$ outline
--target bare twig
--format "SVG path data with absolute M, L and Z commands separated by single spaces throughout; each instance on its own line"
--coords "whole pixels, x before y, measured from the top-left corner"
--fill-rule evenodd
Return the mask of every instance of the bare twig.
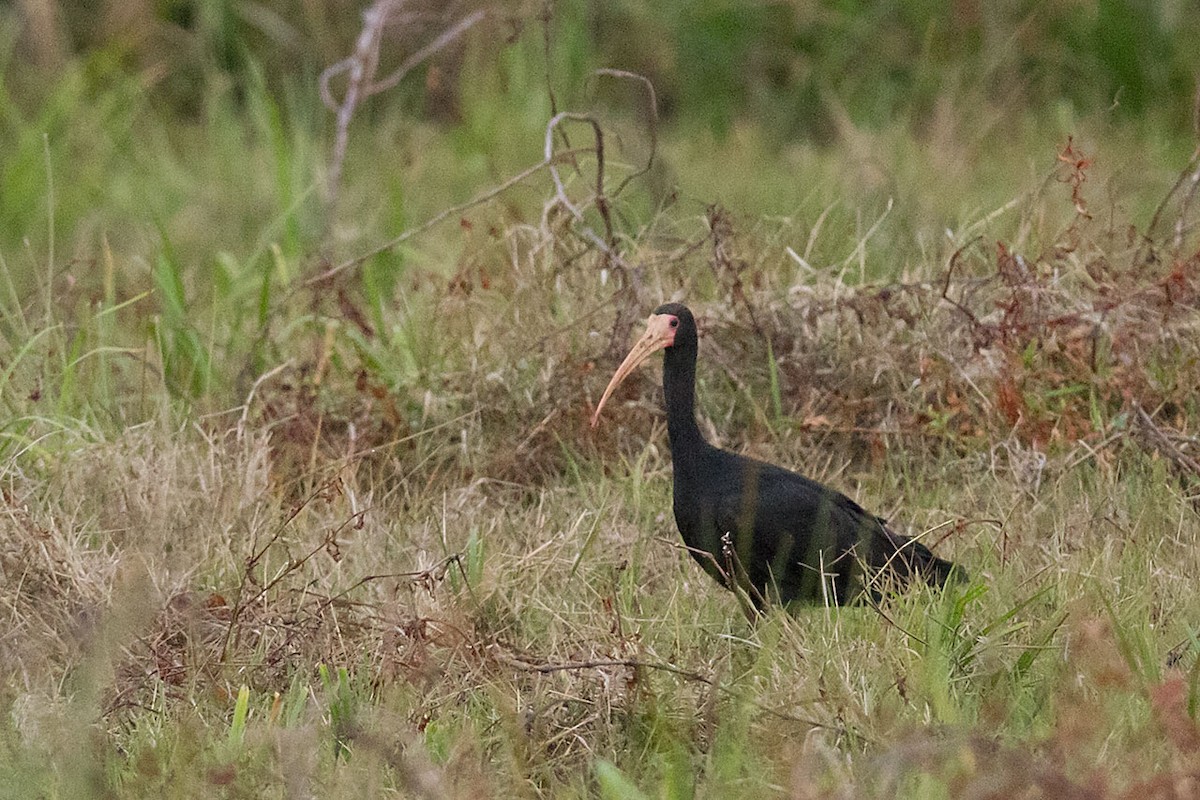
M 331 109 L 336 109 L 335 139 L 328 178 L 329 208 L 335 207 L 337 198 L 351 119 L 366 91 L 378 65 L 379 51 L 383 29 L 388 16 L 399 4 L 401 0 L 376 0 L 363 14 L 363 27 L 356 42 L 353 55 L 325 70 L 320 79 L 320 90 L 323 99 Z M 345 93 L 340 103 L 335 103 L 328 85 L 331 77 L 348 72 L 348 81 Z
M 607 68 L 594 70 L 593 75 L 598 76 L 608 76 L 642 83 L 646 87 L 647 94 L 649 117 L 649 136 L 650 152 L 643 167 L 625 177 L 611 195 L 614 198 L 620 195 L 630 182 L 648 173 L 653 166 L 657 151 L 657 127 L 658 123 L 657 96 L 653 83 L 643 75 L 630 71 Z
M 632 669 L 645 669 L 668 672 L 692 681 L 711 686 L 731 696 L 740 698 L 762 711 L 778 718 L 807 725 L 816 728 L 834 731 L 843 735 L 853 735 L 866 739 L 859 734 L 839 725 L 835 725 L 781 711 L 764 705 L 751 699 L 742 697 L 734 690 L 702 674 L 666 663 L 646 661 L 635 659 L 600 659 L 584 661 L 555 663 L 530 663 L 505 655 L 500 659 L 509 666 L 523 671 L 544 674 L 565 671 L 576 671 L 614 667 L 622 667 Z
M 950 297 L 949 292 L 953 274 L 958 262 L 965 250 L 983 237 L 977 235 L 962 245 L 953 253 L 947 269 L 940 296 L 963 314 L 971 324 L 973 330 L 977 330 L 981 327 L 981 323 L 973 312 L 959 301 Z
M 544 161 L 548 166 L 555 186 L 558 203 L 568 211 L 577 224 L 584 221 L 582 210 L 570 200 L 554 162 L 554 132 L 565 119 L 590 123 L 593 130 L 597 163 L 594 202 L 605 226 L 605 235 L 603 239 L 587 226 L 578 232 L 584 239 L 604 253 L 609 263 L 623 270 L 627 267 L 615 251 L 615 237 L 608 200 L 604 193 L 605 159 L 603 129 L 593 115 L 574 112 L 559 112 L 547 124 L 544 141 Z
M 539 18 L 542 28 L 543 60 L 546 89 L 550 107 L 550 113 L 552 117 L 559 113 L 557 98 L 553 86 L 551 74 L 551 22 L 553 18 L 554 8 L 554 0 L 543 0 L 543 5 Z M 572 145 L 566 129 L 557 132 L 565 149 L 571 149 Z M 578 174 L 579 170 L 578 163 L 572 160 L 572 164 Z
M 619 355 L 638 316 L 641 303 L 641 273 L 630 266 L 618 252 L 609 202 L 604 186 L 604 145 L 603 130 L 593 115 L 570 112 L 561 112 L 552 118 L 547 125 L 544 143 L 545 161 L 549 166 L 556 192 L 555 197 L 557 204 L 566 210 L 578 226 L 584 222 L 583 210 L 570 199 L 560 175 L 554 164 L 554 131 L 563 121 L 570 120 L 590 123 L 594 133 L 597 168 L 594 196 L 590 199 L 595 205 L 605 226 L 605 238 L 584 224 L 574 231 L 578 236 L 604 254 L 607 265 L 621 280 L 621 292 L 626 295 L 626 301 L 619 307 L 605 356 L 613 359 Z
M 611 359 L 617 358 L 641 312 L 642 298 L 641 269 L 628 270 L 618 263 L 616 271 L 622 282 L 620 289 L 625 296 L 625 301 L 618 309 L 612 330 L 606 354 Z M 594 70 L 593 76 L 607 76 L 641 83 L 646 87 L 648 106 L 649 140 L 650 150 L 644 166 L 626 176 L 611 194 L 611 199 L 619 196 L 632 181 L 647 174 L 652 168 L 656 157 L 658 137 L 657 128 L 658 123 L 657 94 L 652 82 L 644 76 L 630 71 L 607 68 Z
M 228 655 L 229 650 L 241 611 L 251 602 L 245 599 L 246 587 L 250 580 L 253 571 L 264 556 L 279 539 L 287 528 L 313 500 L 327 493 L 341 482 L 340 477 L 335 476 L 322 484 L 295 506 L 270 535 L 265 543 L 251 554 L 246 560 L 238 587 L 237 596 L 231 609 L 220 652 L 220 660 L 224 661 Z M 327 540 L 323 540 L 322 547 L 326 545 Z M 261 596 L 261 591 L 255 598 Z
M 327 68 L 320 77 L 319 88 L 322 100 L 329 109 L 336 112 L 335 140 L 331 160 L 328 180 L 329 208 L 336 207 L 349 132 L 349 125 L 363 99 L 395 87 L 413 69 L 458 38 L 484 18 L 485 12 L 481 10 L 476 11 L 457 22 L 432 41 L 411 55 L 391 74 L 379 81 L 373 81 L 378 66 L 382 34 L 390 16 L 404 4 L 404 0 L 376 0 L 363 14 L 363 27 L 356 42 L 353 55 Z M 344 73 L 349 73 L 346 90 L 340 102 L 335 99 L 330 88 L 330 80 Z
M 380 81 L 371 84 L 367 91 L 367 97 L 393 88 L 413 69 L 468 31 L 487 15 L 480 9 L 464 18 L 445 31 L 432 42 L 423 47 L 407 59 L 392 73 Z
M 365 514 L 365 510 L 353 514 L 337 528 L 326 533 L 319 544 L 312 548 L 301 557 L 289 560 L 283 569 L 274 577 L 260 588 L 259 592 L 244 605 L 252 604 L 265 595 L 288 575 L 297 570 L 319 553 L 336 547 L 337 536 L 348 527 L 353 526 L 361 529 Z
M 292 368 L 294 362 L 289 359 L 262 374 L 256 378 L 242 406 L 242 411 L 236 427 L 238 441 L 244 441 L 245 433 L 249 415 L 256 393 L 264 383 L 283 371 Z
M 428 568 L 421 570 L 402 572 L 372 574 L 361 577 L 354 583 L 333 595 L 323 596 L 316 612 L 316 614 L 359 588 L 375 581 L 391 579 L 405 579 L 412 583 L 427 583 L 439 581 L 444 577 L 452 563 L 462 569 L 462 553 L 453 553 Z

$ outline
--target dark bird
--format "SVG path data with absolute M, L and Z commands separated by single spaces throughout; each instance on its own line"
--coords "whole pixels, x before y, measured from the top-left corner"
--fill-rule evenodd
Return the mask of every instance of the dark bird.
M 612 377 L 592 417 L 593 427 L 614 389 L 655 351 L 664 350 L 663 381 L 674 476 L 673 501 L 674 516 L 686 547 L 703 569 L 726 588 L 742 591 L 760 611 L 766 604 L 815 603 L 838 605 L 868 598 L 878 600 L 887 589 L 904 585 L 915 575 L 936 586 L 965 575 L 956 565 L 935 556 L 924 544 L 891 531 L 885 520 L 870 513 L 843 494 L 790 470 L 718 449 L 705 441 L 694 418 L 695 376 L 698 345 L 695 319 L 686 305 L 671 303 L 659 306 L 649 318 L 647 329 Z

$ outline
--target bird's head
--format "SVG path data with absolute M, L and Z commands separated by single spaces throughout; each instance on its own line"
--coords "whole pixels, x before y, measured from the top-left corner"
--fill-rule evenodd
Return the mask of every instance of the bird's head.
M 647 320 L 647 327 L 643 335 L 634 345 L 611 379 L 596 408 L 591 421 L 593 427 L 597 426 L 600 413 L 608 399 L 622 381 L 656 351 L 682 346 L 696 346 L 696 327 L 694 317 L 687 307 L 679 303 L 668 303 L 657 307 Z

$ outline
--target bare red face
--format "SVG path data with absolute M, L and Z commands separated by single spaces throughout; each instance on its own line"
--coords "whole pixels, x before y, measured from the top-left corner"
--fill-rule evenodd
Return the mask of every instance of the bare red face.
M 633 347 L 625 359 L 614 374 L 594 412 L 591 422 L 592 428 L 597 425 L 601 410 L 615 389 L 628 375 L 656 351 L 673 346 L 680 319 L 673 314 L 652 314 L 648 319 L 647 330 Z

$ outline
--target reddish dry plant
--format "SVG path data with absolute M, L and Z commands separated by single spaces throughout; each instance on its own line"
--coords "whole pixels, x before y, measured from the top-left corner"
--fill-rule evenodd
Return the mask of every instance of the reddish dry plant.
M 1146 408 L 1154 424 L 1187 438 L 1200 359 L 1200 251 L 1170 256 L 1089 216 L 1081 192 L 1091 162 L 1070 140 L 1059 156 L 1076 216 L 1056 240 L 1029 254 L 999 240 L 990 254 L 968 242 L 953 254 L 944 273 L 927 281 L 849 287 L 825 270 L 781 299 L 763 262 L 740 243 L 733 215 L 711 207 L 706 234 L 673 250 L 660 269 L 687 285 L 691 261 L 706 251 L 718 301 L 696 308 L 703 338 L 701 370 L 717 371 L 738 396 L 756 398 L 768 409 L 772 379 L 778 382 L 781 417 L 820 440 L 843 439 L 853 452 L 880 455 L 897 439 L 907 447 L 936 444 L 962 450 L 1009 438 L 1042 452 L 1124 442 L 1134 408 Z M 536 378 L 500 370 L 501 380 L 471 369 L 442 377 L 444 392 L 472 410 L 470 453 L 450 447 L 429 462 L 424 479 L 489 477 L 526 483 L 555 478 L 568 463 L 564 449 L 608 455 L 637 449 L 660 428 L 659 391 L 652 369 L 623 387 L 616 402 L 637 404 L 619 422 L 596 433 L 584 423 L 603 381 L 594 368 L 603 348 L 588 349 L 557 330 L 530 343 L 526 317 L 519 325 L 485 321 L 492 348 L 538 359 Z M 353 377 L 322 369 L 319 355 L 310 367 L 262 394 L 264 419 L 278 425 L 274 443 L 280 479 L 307 474 L 323 459 L 352 456 L 411 433 L 415 399 L 398 395 L 366 364 Z M 752 420 L 738 414 L 720 428 L 734 441 L 759 438 L 738 425 L 760 426 L 768 420 L 758 411 Z M 581 326 L 602 327 L 610 314 L 603 300 L 579 318 Z M 450 292 L 442 303 L 449 309 L 477 308 L 478 300 Z M 522 284 L 508 289 L 532 300 L 538 289 Z M 360 438 L 357 447 L 344 440 L 352 430 Z
M 768 358 L 754 338 L 765 336 L 778 363 L 784 411 L 795 419 L 821 419 L 823 427 L 851 432 L 875 429 L 902 435 L 939 434 L 970 442 L 1015 437 L 1035 448 L 1072 447 L 1079 441 L 1099 442 L 1127 420 L 1134 407 L 1152 408 L 1155 419 L 1165 425 L 1184 425 L 1191 406 L 1200 346 L 1195 312 L 1200 305 L 1200 253 L 1174 259 L 1165 267 L 1144 260 L 1125 267 L 1096 244 L 1096 224 L 1083 212 L 1059 242 L 1030 258 L 997 241 L 993 262 L 974 261 L 976 275 L 953 274 L 964 253 L 957 252 L 939 291 L 928 283 L 849 287 L 836 282 L 816 284 L 794 305 L 760 303 L 750 331 L 733 319 L 737 312 L 707 312 L 705 346 L 739 386 Z M 1073 168 L 1073 203 L 1082 208 L 1078 190 L 1090 162 L 1068 146 Z M 743 284 L 740 277 L 730 289 L 735 300 Z M 849 338 L 857 340 L 852 350 L 842 343 Z
M 1057 160 L 1065 166 L 1064 174 L 1056 176 L 1058 180 L 1071 185 L 1071 198 L 1078 215 L 1087 219 L 1092 218 L 1087 209 L 1087 204 L 1082 194 L 1082 187 L 1087 179 L 1087 170 L 1093 165 L 1093 160 L 1085 155 L 1074 146 L 1074 136 L 1068 136 L 1067 143 Z

